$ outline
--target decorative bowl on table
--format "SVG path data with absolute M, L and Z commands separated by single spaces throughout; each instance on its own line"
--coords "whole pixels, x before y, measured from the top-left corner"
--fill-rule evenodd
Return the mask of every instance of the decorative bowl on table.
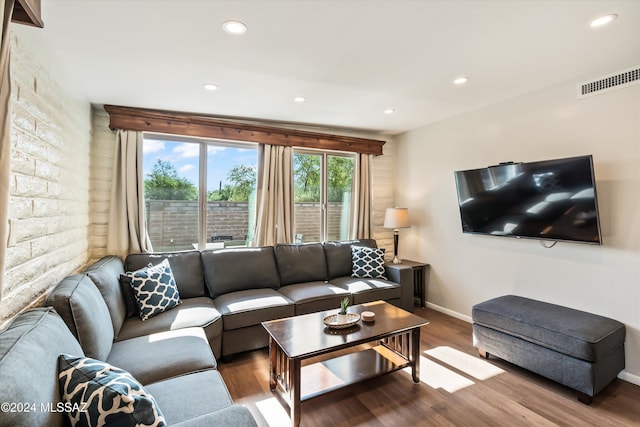
M 337 329 L 341 329 L 350 327 L 356 324 L 360 319 L 360 314 L 354 313 L 348 313 L 345 315 L 334 314 L 324 317 L 323 322 L 327 327 Z

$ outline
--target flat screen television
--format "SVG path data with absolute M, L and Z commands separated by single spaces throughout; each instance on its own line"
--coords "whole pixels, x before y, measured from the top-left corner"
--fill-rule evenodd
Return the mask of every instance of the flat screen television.
M 506 163 L 479 169 L 456 171 L 455 176 L 463 232 L 489 235 L 596 244 L 602 244 L 592 155 L 524 163 Z

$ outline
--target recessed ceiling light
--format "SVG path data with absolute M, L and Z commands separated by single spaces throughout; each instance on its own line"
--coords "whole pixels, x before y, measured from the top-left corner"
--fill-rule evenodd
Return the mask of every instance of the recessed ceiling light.
M 453 80 L 453 83 L 457 85 L 461 85 L 466 83 L 467 81 L 468 83 L 469 78 L 465 76 L 461 76 Z
M 219 87 L 218 85 L 211 83 L 207 83 L 203 85 L 203 87 L 204 89 L 210 91 L 214 91 L 218 89 Z
M 295 102 L 301 103 L 306 101 L 306 98 L 302 96 L 296 96 L 294 99 Z
M 245 33 L 247 29 L 246 26 L 242 22 L 234 20 L 228 20 L 223 23 L 223 30 L 228 33 L 231 34 L 236 35 L 240 35 Z
M 617 14 L 610 14 L 598 18 L 591 21 L 590 26 L 593 27 L 598 27 L 603 26 L 611 22 L 612 21 L 617 18 Z
M 388 108 L 384 110 L 384 113 L 387 114 L 392 114 L 396 111 L 394 109 Z

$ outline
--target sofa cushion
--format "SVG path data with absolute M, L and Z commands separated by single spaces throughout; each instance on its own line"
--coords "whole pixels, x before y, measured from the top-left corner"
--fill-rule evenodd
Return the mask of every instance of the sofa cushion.
M 377 247 L 375 240 L 369 239 L 362 239 L 358 240 L 346 241 L 324 242 L 323 246 L 325 251 L 325 256 L 327 264 L 328 276 L 329 279 L 351 275 L 352 271 L 352 259 L 351 246 L 355 245 L 371 247 Z
M 298 315 L 338 308 L 342 300 L 346 297 L 351 298 L 350 292 L 345 289 L 323 281 L 319 282 L 313 282 L 301 283 L 283 286 L 277 290 L 295 303 L 295 315 Z
M 176 377 L 146 385 L 145 388 L 153 395 L 166 418 L 168 424 L 171 425 L 226 408 L 233 406 L 233 401 L 219 372 L 214 370 L 207 370 Z M 226 424 L 216 422 L 208 425 L 226 425 Z
M 294 306 L 293 302 L 283 295 L 272 289 L 252 289 L 224 294 L 215 299 L 214 302 L 222 314 L 224 329 L 229 330 L 255 325 L 259 325 L 261 322 L 286 317 L 290 317 L 294 315 Z
M 147 384 L 172 377 L 182 375 L 190 372 L 216 368 L 216 362 L 203 329 L 194 327 L 162 332 L 115 342 L 106 362 L 126 370 L 142 384 Z
M 65 278 L 50 292 L 44 304 L 55 308 L 76 338 L 77 338 L 86 356 L 100 360 L 106 360 L 111 348 L 114 337 L 112 322 L 107 306 L 100 292 L 90 278 L 85 275 L 73 275 Z
M 146 320 L 156 315 L 171 309 L 181 303 L 180 297 L 169 261 L 165 258 L 161 263 L 143 268 L 126 274 L 131 278 L 131 284 L 138 307 L 140 318 Z
M 95 359 L 61 354 L 58 359 L 59 383 L 63 402 L 73 405 L 72 410 L 67 413 L 72 426 L 94 426 L 111 425 L 136 427 L 141 425 L 154 426 L 165 426 L 166 422 L 154 398 L 145 390 L 143 386 L 126 371 Z
M 205 280 L 211 296 L 215 298 L 221 295 L 249 289 L 263 289 L 267 288 L 276 289 L 280 286 L 280 282 L 272 246 L 257 248 L 235 248 L 204 251 L 201 254 Z
M 385 274 L 385 264 L 384 260 L 385 248 L 372 248 L 360 246 L 352 246 L 352 277 L 361 278 L 375 278 L 386 279 Z
M 38 405 L 42 402 L 55 405 L 61 401 L 57 375 L 57 358 L 62 353 L 83 355 L 82 349 L 63 321 L 53 308 L 46 307 L 25 311 L 12 320 L 6 328 L 0 332 L 0 402 L 34 402 Z M 0 412 L 0 426 L 51 426 L 58 427 L 67 425 L 66 414 L 54 411 L 41 411 L 39 405 L 35 412 Z
M 165 331 L 194 327 L 202 327 L 210 338 L 209 329 L 216 336 L 222 335 L 222 319 L 221 314 L 210 298 L 206 297 L 195 298 L 183 299 L 182 304 L 170 310 L 153 317 L 143 322 L 139 317 L 127 318 L 118 337 L 118 341 Z
M 342 277 L 331 280 L 331 283 L 348 291 L 352 294 L 353 304 L 360 304 L 380 300 L 384 300 L 388 301 L 394 299 L 399 299 L 402 295 L 402 288 L 400 284 L 390 281 L 382 279 L 367 279 L 348 277 Z
M 323 247 L 321 243 L 303 244 L 294 245 L 286 244 L 278 244 L 274 246 L 274 250 L 281 286 L 299 283 L 318 281 L 323 281 L 327 279 L 327 272 L 326 261 Z
M 165 259 L 169 260 L 179 293 L 182 299 L 205 296 L 205 288 L 199 251 L 195 250 L 193 251 L 129 254 L 126 258 L 124 264 L 125 271 L 135 271 L 147 266 L 148 264 L 157 265 Z
M 114 336 L 117 336 L 123 323 L 127 313 L 123 292 L 119 282 L 120 275 L 124 273 L 123 261 L 118 256 L 106 256 L 89 266 L 84 272 L 94 283 L 99 290 L 109 310 L 114 330 Z

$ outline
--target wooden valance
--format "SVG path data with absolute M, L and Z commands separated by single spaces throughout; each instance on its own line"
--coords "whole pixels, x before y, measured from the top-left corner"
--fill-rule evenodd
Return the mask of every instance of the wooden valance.
M 221 119 L 211 116 L 194 114 L 109 105 L 104 105 L 105 110 L 110 114 L 110 128 L 153 132 L 209 138 L 251 142 L 265 144 L 291 146 L 353 152 L 377 155 L 382 155 L 382 147 L 385 141 L 307 131 L 271 126 L 248 123 L 238 120 Z
M 41 14 L 41 0 L 16 0 L 14 4 L 12 15 L 12 22 L 43 28 L 44 25 Z

